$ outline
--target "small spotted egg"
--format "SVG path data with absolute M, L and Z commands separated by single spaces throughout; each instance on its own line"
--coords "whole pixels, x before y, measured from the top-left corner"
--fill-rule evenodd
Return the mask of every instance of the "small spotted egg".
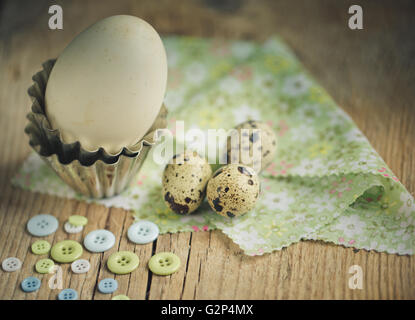
M 208 202 L 214 211 L 222 216 L 233 217 L 242 215 L 253 209 L 258 198 L 260 190 L 260 185 L 258 176 L 254 170 L 247 166 L 239 164 L 229 164 L 217 170 L 209 181 L 207 188 L 207 196 Z
M 195 151 L 188 151 L 174 156 L 171 162 L 166 167 L 163 174 L 162 187 L 163 196 L 166 204 L 171 210 L 179 214 L 189 214 L 195 211 L 201 204 L 206 194 L 206 185 L 212 174 L 212 170 L 206 159 L 202 158 Z
M 252 167 L 258 173 L 269 165 L 273 161 L 277 147 L 277 138 L 272 128 L 266 123 L 258 121 L 249 120 L 236 126 L 237 139 L 232 141 L 231 135 L 228 139 L 227 148 L 228 163 L 240 163 Z M 247 155 L 244 157 L 240 154 L 247 151 Z M 249 161 L 245 161 L 245 159 L 249 159 Z

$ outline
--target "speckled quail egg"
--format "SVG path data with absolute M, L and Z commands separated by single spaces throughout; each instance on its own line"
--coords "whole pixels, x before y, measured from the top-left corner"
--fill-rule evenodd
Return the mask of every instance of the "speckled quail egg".
M 239 164 L 229 164 L 217 170 L 209 181 L 207 188 L 207 196 L 208 202 L 214 211 L 222 216 L 233 217 L 242 215 L 253 209 L 258 198 L 260 190 L 260 183 L 256 172 L 251 168 L 247 166 Z
M 164 171 L 162 181 L 162 191 L 165 202 L 171 210 L 179 214 L 189 214 L 195 211 L 201 204 L 206 194 L 206 185 L 212 174 L 212 170 L 206 159 L 202 158 L 194 151 L 188 151 L 174 156 L 172 163 L 168 164 Z
M 228 163 L 240 163 L 253 168 L 258 173 L 272 162 L 274 158 L 277 146 L 277 138 L 272 128 L 266 123 L 258 121 L 249 120 L 240 124 L 235 127 L 237 135 L 235 140 L 232 142 L 232 135 L 228 137 L 227 148 Z M 241 156 L 244 151 L 246 156 Z M 254 129 L 258 129 L 260 131 L 255 131 Z

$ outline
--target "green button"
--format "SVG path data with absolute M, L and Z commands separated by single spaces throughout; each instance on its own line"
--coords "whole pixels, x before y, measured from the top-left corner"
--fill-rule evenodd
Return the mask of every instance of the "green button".
M 38 261 L 35 266 L 35 270 L 39 273 L 43 274 L 50 273 L 53 271 L 54 263 L 51 259 L 42 259 Z
M 74 261 L 78 259 L 82 255 L 83 251 L 82 247 L 78 242 L 71 240 L 65 240 L 60 242 L 59 242 L 52 247 L 51 252 L 51 258 L 57 262 L 64 263 L 69 263 Z
M 87 224 L 88 220 L 86 217 L 78 215 L 71 215 L 68 220 L 70 224 L 71 224 L 75 226 L 85 226 Z
M 179 257 L 176 255 L 170 252 L 162 252 L 153 256 L 149 261 L 148 265 L 150 270 L 154 273 L 158 275 L 169 275 L 177 271 L 180 267 L 181 262 Z
M 139 260 L 138 256 L 134 253 L 129 251 L 119 251 L 121 252 L 116 252 L 111 255 L 108 259 L 107 264 L 108 269 L 112 272 L 116 274 L 126 274 L 131 272 L 137 268 L 139 264 Z
M 119 295 L 115 296 L 111 299 L 114 300 L 130 300 L 130 298 L 128 296 L 124 295 Z
M 32 253 L 39 255 L 47 254 L 49 251 L 51 247 L 50 243 L 48 241 L 44 240 L 38 240 L 33 243 L 31 247 Z

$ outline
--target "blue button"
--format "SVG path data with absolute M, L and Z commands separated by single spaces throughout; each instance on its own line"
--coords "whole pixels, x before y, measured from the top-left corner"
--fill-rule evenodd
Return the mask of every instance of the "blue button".
M 107 294 L 112 293 L 116 291 L 118 287 L 118 282 L 114 279 L 110 278 L 106 278 L 106 279 L 101 280 L 98 285 L 98 290 L 102 293 Z
M 78 294 L 76 290 L 68 288 L 63 290 L 59 293 L 58 298 L 60 300 L 77 300 L 78 298 Z
M 40 288 L 41 282 L 38 278 L 32 277 L 28 277 L 21 282 L 21 287 L 24 292 L 32 292 L 36 291 Z
M 53 233 L 57 230 L 58 226 L 58 221 L 54 216 L 47 214 L 41 214 L 33 217 L 28 221 L 27 225 L 27 229 L 28 231 L 31 235 L 40 237 L 49 235 Z
M 104 229 L 99 229 L 101 230 L 96 230 L 91 232 L 85 237 L 84 241 L 84 245 L 85 247 L 88 251 L 97 253 L 106 251 L 113 247 L 115 243 L 115 237 L 113 233 L 109 231 Z
M 135 223 L 129 227 L 127 235 L 130 241 L 131 241 L 137 244 L 144 244 L 152 242 L 158 237 L 159 233 L 159 229 L 157 225 L 149 221 L 140 221 Z

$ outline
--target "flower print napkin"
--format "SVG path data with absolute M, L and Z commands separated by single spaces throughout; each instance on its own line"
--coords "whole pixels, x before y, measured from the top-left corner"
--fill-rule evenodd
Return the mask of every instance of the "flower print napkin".
M 168 55 L 169 79 L 165 103 L 169 111 L 169 128 L 174 132 L 180 130 L 218 128 L 229 129 L 246 120 L 263 120 L 273 127 L 279 139 L 278 150 L 273 163 L 261 174 L 262 192 L 255 209 L 241 217 L 231 219 L 216 215 L 205 201 L 195 214 L 184 216 L 176 215 L 167 209 L 161 196 L 161 175 L 164 167 L 154 163 L 151 153 L 130 189 L 113 198 L 101 200 L 91 200 L 76 194 L 58 178 L 36 154 L 31 154 L 13 180 L 15 185 L 34 191 L 99 203 L 109 207 L 120 207 L 131 210 L 138 219 L 148 219 L 158 224 L 162 233 L 185 231 L 201 231 L 220 229 L 242 248 L 247 255 L 258 255 L 280 249 L 303 239 L 316 239 L 352 247 L 402 254 L 413 254 L 415 246 L 415 208 L 414 199 L 382 160 L 353 122 L 319 85 L 307 73 L 292 53 L 276 36 L 261 44 L 251 42 L 181 37 L 166 37 L 164 41 Z M 177 134 L 175 138 L 178 145 L 184 143 L 182 136 Z

